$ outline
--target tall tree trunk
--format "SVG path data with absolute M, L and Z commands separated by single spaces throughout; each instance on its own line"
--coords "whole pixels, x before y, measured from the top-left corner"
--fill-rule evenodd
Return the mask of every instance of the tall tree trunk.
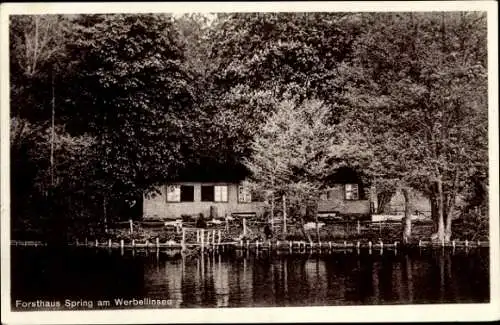
M 287 232 L 287 226 L 286 221 L 287 217 L 286 208 L 286 196 L 284 193 L 282 197 L 283 211 L 283 234 L 286 234 Z
M 444 199 L 442 183 L 442 179 L 440 176 L 437 181 L 437 196 L 438 218 L 438 227 L 436 235 L 436 239 L 440 242 L 444 241 L 445 239 L 444 208 Z
M 453 196 L 451 199 L 450 204 L 447 210 L 446 218 L 445 231 L 445 239 L 446 241 L 450 241 L 452 236 L 452 220 L 455 210 L 455 196 L 453 192 L 451 195 Z
M 431 210 L 431 218 L 433 222 L 434 226 L 434 232 L 438 233 L 437 232 L 438 226 L 438 211 L 437 198 L 436 192 L 433 191 L 429 198 Z
M 459 178 L 460 176 L 459 170 L 456 170 L 453 183 L 452 188 L 448 195 L 446 202 L 447 209 L 446 210 L 446 217 L 445 234 L 445 238 L 446 242 L 451 240 L 452 232 L 451 225 L 452 227 L 452 219 L 454 214 L 455 208 L 457 191 Z
M 299 219 L 300 224 L 300 228 L 302 233 L 305 239 L 306 238 L 311 244 L 312 240 L 312 239 L 308 232 L 305 229 L 304 224 L 304 220 L 301 216 Z
M 60 216 L 56 208 L 56 202 L 54 174 L 54 150 L 55 128 L 55 100 L 54 77 L 54 72 L 52 69 L 51 74 L 51 128 L 50 151 L 50 171 L 49 169 L 50 177 L 50 182 L 48 194 L 49 218 L 50 222 L 49 223 L 50 227 L 48 233 L 49 236 L 48 241 L 52 244 L 58 245 L 62 243 L 62 222 L 59 221 Z
M 395 193 L 395 191 L 383 191 L 377 195 L 377 202 L 378 204 L 377 209 L 377 213 L 380 214 L 386 213 L 387 211 L 388 206 L 392 198 Z
M 55 186 L 54 185 L 54 152 L 55 130 L 55 95 L 54 76 L 54 72 L 52 69 L 51 84 L 51 91 L 52 95 L 51 108 L 51 137 L 50 158 L 50 167 L 51 187 Z
M 273 232 L 274 230 L 274 216 L 275 202 L 274 193 L 272 193 L 271 200 L 271 212 L 270 210 L 271 217 L 271 228 Z
M 409 190 L 408 188 L 402 188 L 402 193 L 404 197 L 405 207 L 403 225 L 404 223 L 402 238 L 403 236 L 403 242 L 404 244 L 408 244 L 411 240 L 412 223 L 411 216 L 412 209 L 411 206 L 411 200 Z
M 106 197 L 104 197 L 103 200 L 103 211 L 104 225 L 104 229 L 105 233 L 108 233 L 108 224 L 107 211 L 107 207 L 106 203 L 107 203 Z
M 316 226 L 316 230 L 317 240 L 319 244 L 321 242 L 320 237 L 319 223 L 318 214 L 318 203 L 315 203 L 313 207 L 313 211 L 312 212 L 314 213 Z

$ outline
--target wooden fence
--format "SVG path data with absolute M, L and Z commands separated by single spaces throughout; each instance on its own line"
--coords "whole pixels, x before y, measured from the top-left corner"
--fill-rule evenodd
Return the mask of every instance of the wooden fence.
M 438 243 L 434 242 L 421 240 L 417 243 L 413 243 L 408 245 L 403 245 L 397 241 L 390 243 L 366 241 L 320 242 L 292 241 L 252 241 L 246 240 L 222 242 L 220 236 L 213 237 L 210 232 L 206 233 L 202 230 L 193 229 L 192 231 L 197 231 L 198 242 L 161 242 L 157 239 L 155 242 L 130 240 L 126 242 L 122 240 L 114 243 L 112 240 L 104 241 L 93 240 L 77 241 L 68 244 L 71 246 L 116 249 L 116 248 L 125 249 L 168 250 L 178 250 L 183 251 L 192 249 L 196 249 L 202 251 L 208 251 L 223 252 L 227 250 L 271 250 L 295 252 L 298 251 L 315 250 L 319 252 L 330 252 L 334 250 L 358 250 L 362 249 L 375 250 L 406 248 L 441 248 L 464 249 L 489 247 L 489 242 L 485 241 L 455 241 Z M 14 240 L 10 242 L 12 246 L 29 246 L 33 247 L 46 246 L 46 243 L 35 241 L 18 241 Z

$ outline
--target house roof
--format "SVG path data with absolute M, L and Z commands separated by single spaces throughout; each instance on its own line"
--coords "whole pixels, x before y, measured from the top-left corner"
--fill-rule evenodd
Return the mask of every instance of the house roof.
M 357 171 L 352 168 L 346 167 L 341 167 L 327 177 L 326 177 L 325 181 L 328 183 L 333 184 L 347 184 L 352 183 L 361 184 L 362 182 L 361 175 Z
M 190 182 L 239 182 L 250 176 L 250 172 L 241 164 L 224 164 L 213 161 L 205 161 L 202 163 L 186 165 L 179 171 L 177 175 L 170 178 L 169 181 Z M 341 167 L 336 172 L 331 174 L 325 179 L 328 184 L 342 184 L 353 183 L 362 184 L 363 182 L 359 173 L 353 169 L 348 167 Z
M 177 175 L 171 178 L 170 181 L 195 182 L 238 182 L 243 180 L 250 175 L 245 167 L 239 164 L 237 165 L 228 165 L 207 161 L 199 164 L 193 164 L 187 165 L 179 171 Z

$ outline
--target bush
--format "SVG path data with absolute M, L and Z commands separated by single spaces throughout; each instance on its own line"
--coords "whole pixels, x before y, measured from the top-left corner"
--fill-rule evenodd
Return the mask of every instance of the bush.
M 455 220 L 452 224 L 452 236 L 457 239 L 464 240 L 489 240 L 489 219 L 487 215 L 477 211 L 472 210 L 466 214 L 462 215 L 461 219 Z

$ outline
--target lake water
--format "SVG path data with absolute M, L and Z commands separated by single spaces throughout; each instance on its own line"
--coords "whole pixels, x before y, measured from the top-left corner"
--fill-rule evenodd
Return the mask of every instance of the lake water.
M 329 253 L 320 255 L 310 254 L 295 255 L 260 252 L 233 252 L 222 255 L 214 254 L 184 256 L 170 256 L 162 252 L 139 252 L 84 248 L 72 249 L 55 252 L 47 248 L 13 247 L 11 253 L 12 295 L 12 310 L 94 309 L 105 308 L 164 308 L 302 306 L 450 303 L 476 303 L 489 302 L 489 249 L 474 249 L 469 251 L 417 250 L 403 253 L 386 250 L 381 254 L 376 249 L 370 254 L 367 250 Z

